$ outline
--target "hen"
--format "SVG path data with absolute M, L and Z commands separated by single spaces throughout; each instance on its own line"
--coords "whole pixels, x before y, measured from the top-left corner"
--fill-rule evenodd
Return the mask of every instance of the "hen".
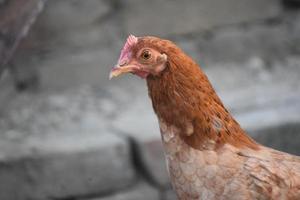
M 212 200 L 226 200 L 273 199 L 300 200 L 300 157 L 295 156 L 262 146 L 249 137 L 224 106 L 211 85 L 207 77 L 196 63 L 171 41 L 149 36 L 137 37 L 130 35 L 122 51 L 117 65 L 111 70 L 110 78 L 126 73 L 132 73 L 146 79 L 149 95 L 152 101 L 153 108 L 158 118 L 163 143 L 171 181 L 179 200 L 191 200 L 195 199 Z

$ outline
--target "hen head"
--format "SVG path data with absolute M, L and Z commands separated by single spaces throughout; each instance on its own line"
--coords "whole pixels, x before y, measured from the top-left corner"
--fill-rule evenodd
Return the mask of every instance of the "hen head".
M 152 101 L 154 111 L 158 117 L 159 121 L 167 125 L 167 127 L 175 126 L 180 130 L 179 135 L 184 142 L 195 149 L 202 149 L 206 141 L 215 141 L 216 147 L 220 147 L 227 143 L 237 147 L 246 147 L 254 149 L 258 148 L 257 144 L 249 137 L 245 134 L 243 130 L 226 109 L 220 99 L 215 92 L 207 77 L 198 64 L 171 41 L 149 36 L 137 37 L 130 35 L 127 40 L 123 48 L 117 65 L 111 71 L 110 78 L 126 73 L 132 73 L 146 79 L 148 89 L 148 93 Z
M 117 64 L 111 71 L 110 75 L 110 79 L 125 73 L 131 73 L 139 76 L 140 77 L 145 79 L 149 75 L 157 76 L 166 68 L 168 56 L 163 50 L 163 48 L 160 48 L 157 42 L 158 38 L 152 37 L 144 37 L 140 38 L 130 35 L 127 40 L 122 50 Z

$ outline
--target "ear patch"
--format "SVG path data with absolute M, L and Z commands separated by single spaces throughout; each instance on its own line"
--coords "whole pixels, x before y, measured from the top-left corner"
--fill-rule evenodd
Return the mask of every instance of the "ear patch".
M 162 63 L 167 61 L 167 55 L 163 53 L 164 54 L 162 54 L 157 58 L 157 62 Z
M 136 45 L 138 41 L 138 37 L 134 36 L 135 35 L 130 34 L 128 37 L 124 46 L 122 49 L 121 54 L 119 59 L 119 63 L 121 63 L 124 59 L 129 57 L 130 56 L 130 52 L 132 48 L 132 47 Z

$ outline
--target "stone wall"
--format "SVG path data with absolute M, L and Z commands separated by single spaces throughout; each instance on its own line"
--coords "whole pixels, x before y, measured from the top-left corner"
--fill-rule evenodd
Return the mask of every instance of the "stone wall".
M 144 81 L 132 76 L 125 76 L 108 82 L 108 75 L 111 67 L 116 62 L 125 39 L 129 33 L 140 35 L 155 35 L 173 40 L 190 55 L 201 64 L 225 104 L 244 128 L 261 143 L 282 150 L 299 155 L 300 127 L 300 14 L 297 9 L 290 10 L 282 5 L 280 0 L 227 0 L 223 1 L 209 0 L 192 1 L 166 0 L 142 1 L 126 0 L 52 0 L 47 2 L 44 11 L 39 17 L 26 38 L 22 41 L 11 62 L 10 70 L 2 78 L 0 86 L 0 199 L 15 200 L 31 199 L 92 200 L 136 200 L 140 199 L 159 200 L 168 200 L 175 199 L 167 174 L 157 121 L 151 107 L 151 103 L 147 96 L 147 91 Z

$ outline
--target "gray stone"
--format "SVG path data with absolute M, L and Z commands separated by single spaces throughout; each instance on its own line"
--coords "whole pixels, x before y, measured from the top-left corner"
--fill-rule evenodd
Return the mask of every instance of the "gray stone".
M 276 63 L 271 67 L 267 66 L 261 58 L 257 57 L 252 57 L 248 62 L 240 63 L 221 63 L 214 65 L 209 66 L 211 67 L 205 69 L 205 71 L 217 92 L 226 106 L 233 112 L 247 112 L 247 110 L 256 109 L 284 104 L 288 101 L 292 100 L 294 101 L 299 98 L 300 87 L 298 83 L 300 76 L 300 67 L 299 69 L 300 59 L 296 57 L 291 57 L 284 59 L 287 61 L 280 63 Z
M 109 121 L 112 116 L 117 110 L 116 101 L 111 98 L 109 93 L 103 90 L 86 86 L 71 90 L 66 90 L 59 92 L 48 93 L 46 92 L 37 94 L 25 93 L 20 94 L 7 91 L 7 95 L 2 100 L 4 103 L 6 100 L 5 106 L 1 106 L 0 127 L 1 133 L 0 137 L 5 139 L 10 137 L 10 135 L 5 133 L 9 130 L 22 133 L 22 137 L 29 135 L 45 135 L 55 133 L 62 133 L 60 134 L 76 132 L 91 133 L 107 131 Z M 8 96 L 10 96 L 11 100 L 7 100 Z
M 254 137 L 260 143 L 275 149 L 290 153 L 296 155 L 300 156 L 300 148 L 299 144 L 300 138 L 300 120 L 296 121 L 298 122 L 288 122 L 284 124 L 278 124 L 268 128 L 262 129 L 257 131 Z
M 104 45 L 109 47 L 114 40 L 118 40 L 118 28 L 114 22 L 114 14 L 109 17 L 111 12 L 114 12 L 112 2 L 103 0 L 85 0 L 87 1 L 74 0 L 70 1 L 66 0 L 49 1 L 45 10 L 37 21 L 32 34 L 34 40 L 36 40 L 38 46 L 46 50 L 52 50 L 53 48 L 59 50 L 58 54 L 63 50 L 65 53 L 76 52 L 81 49 L 91 49 Z
M 290 32 L 290 36 L 293 41 L 291 44 L 292 48 L 292 53 L 295 54 L 299 55 L 300 53 L 300 16 L 299 12 L 297 12 L 292 14 L 289 16 L 292 20 L 291 26 L 289 32 Z
M 54 29 L 62 29 L 67 31 L 71 31 L 80 27 L 89 25 L 95 22 L 109 13 L 111 8 L 108 2 L 104 0 L 84 0 L 86 1 L 74 0 L 70 1 L 66 0 L 56 0 L 48 2 L 45 12 L 42 16 L 43 20 L 47 20 L 47 26 L 51 26 Z
M 127 0 L 123 2 L 124 9 L 123 14 L 126 32 L 141 35 L 155 35 L 164 36 L 172 34 L 179 34 L 188 33 L 205 29 L 209 29 L 213 27 L 237 23 L 246 22 L 278 16 L 280 12 L 280 5 L 279 1 L 269 0 L 262 1 L 258 0 L 228 0 L 224 1 L 210 0 L 203 0 L 199 1 L 195 0 L 187 2 L 176 0 L 166 2 L 161 0 L 156 0 L 149 2 L 145 0 L 141 1 Z
M 300 133 L 300 110 L 299 97 L 295 102 L 293 101 L 280 105 L 258 109 L 238 114 L 236 114 L 236 118 L 244 129 L 246 129 L 248 133 L 264 145 L 272 147 L 279 150 L 295 154 L 300 155 L 299 139 Z
M 113 57 L 112 51 L 108 49 L 94 49 L 94 50 L 75 53 L 72 55 L 59 56 L 57 57 L 55 56 L 45 60 L 39 62 L 43 66 L 39 69 L 41 77 L 41 88 L 45 89 L 52 88 L 50 89 L 65 88 L 71 88 L 79 86 L 83 84 L 99 85 L 103 86 L 108 79 L 109 72 L 113 65 L 117 59 Z M 55 81 L 52 80 L 55 79 Z
M 299 66 L 300 62 L 299 57 L 291 57 L 285 59 L 285 63 L 276 63 L 271 67 L 267 67 L 261 59 L 257 58 L 253 58 L 248 62 L 243 65 L 235 66 L 237 64 L 224 64 L 218 67 L 206 69 L 208 75 L 223 101 L 236 118 L 243 128 L 247 130 L 253 137 L 263 144 L 284 151 L 300 155 L 299 143 L 297 138 L 299 134 L 298 124 L 300 124 L 300 87 L 299 82 L 300 74 L 300 70 Z
M 101 197 L 92 199 L 90 200 L 142 200 L 140 199 L 147 200 L 156 200 L 160 199 L 159 196 L 159 192 L 150 186 L 145 183 L 138 183 L 138 184 L 131 188 L 130 189 L 121 191 L 116 194 L 105 197 Z
M 300 1 L 298 0 L 282 0 L 283 5 L 287 8 L 294 10 L 296 10 L 300 8 Z
M 29 94 L 17 95 L 1 108 L 0 127 L 0 178 L 5 184 L 0 184 L 0 198 L 9 200 L 65 198 L 69 197 L 105 193 L 121 189 L 133 184 L 135 177 L 134 169 L 132 165 L 129 144 L 127 140 L 116 136 L 108 127 L 108 121 L 115 108 L 107 98 L 103 91 L 97 95 L 88 88 L 84 88 L 79 92 L 69 91 L 48 95 L 43 94 L 37 95 Z
M 0 178 L 6 184 L 1 184 L 0 189 L 0 195 L 1 199 L 13 200 L 32 199 L 62 198 L 72 196 L 78 196 L 117 190 L 125 187 L 131 184 L 134 178 L 134 173 L 131 165 L 128 144 L 124 141 L 108 132 L 107 133 L 87 134 L 83 137 L 82 134 L 74 133 L 63 135 L 59 135 L 29 137 L 20 142 L 10 142 L 2 140 L 0 145 L 1 151 Z
M 177 200 L 177 197 L 175 192 L 173 191 L 175 190 L 170 189 L 165 191 L 164 190 L 163 199 L 164 200 Z
M 298 136 L 299 132 L 298 124 L 300 124 L 300 87 L 299 83 L 300 75 L 300 61 L 298 57 L 290 57 L 285 59 L 285 63 L 274 63 L 272 67 L 267 67 L 262 59 L 255 57 L 242 65 L 232 64 L 225 64 L 219 65 L 206 69 L 206 71 L 213 84 L 224 103 L 233 114 L 244 129 L 256 139 L 263 144 L 280 150 L 285 151 L 299 155 L 300 153 Z
M 9 61 L 12 57 L 19 43 L 27 34 L 39 13 L 42 11 L 45 1 L 45 0 L 12 0 L 8 1 L 1 1 L 0 4 L 1 9 L 0 20 L 1 21 L 0 28 L 0 76 L 4 68 Z
M 286 24 L 287 23 L 279 23 L 275 24 L 255 24 L 247 26 L 224 27 L 212 32 L 212 36 L 206 40 L 200 40 L 198 43 L 199 52 L 201 52 L 201 60 L 206 63 L 217 62 L 243 62 L 252 57 L 261 57 L 265 60 L 272 62 L 278 60 L 283 60 L 290 52 L 290 50 L 294 45 L 296 38 L 290 37 L 291 32 Z
M 41 85 L 43 89 L 52 88 L 66 88 L 75 87 L 81 84 L 95 84 L 99 85 L 108 79 L 108 74 L 111 67 L 115 64 L 121 47 L 120 40 L 122 39 L 120 28 L 116 23 L 118 23 L 114 16 L 110 14 L 113 10 L 111 2 L 102 0 L 85 0 L 87 1 L 73 0 L 71 1 L 63 0 L 61 1 L 49 1 L 44 11 L 40 16 L 26 39 L 19 47 L 14 58 L 15 68 L 19 69 L 21 75 L 27 74 L 30 68 L 36 69 L 40 75 Z
M 138 146 L 138 151 L 142 160 L 148 171 L 154 180 L 154 182 L 160 186 L 165 187 L 169 185 L 169 179 L 166 167 L 158 124 L 156 117 L 152 111 L 151 102 L 147 95 L 147 90 L 144 85 L 143 89 L 145 89 L 139 93 L 135 100 L 131 102 L 127 109 L 117 115 L 112 124 L 115 129 L 119 130 L 121 134 L 124 134 L 133 138 L 137 142 Z

